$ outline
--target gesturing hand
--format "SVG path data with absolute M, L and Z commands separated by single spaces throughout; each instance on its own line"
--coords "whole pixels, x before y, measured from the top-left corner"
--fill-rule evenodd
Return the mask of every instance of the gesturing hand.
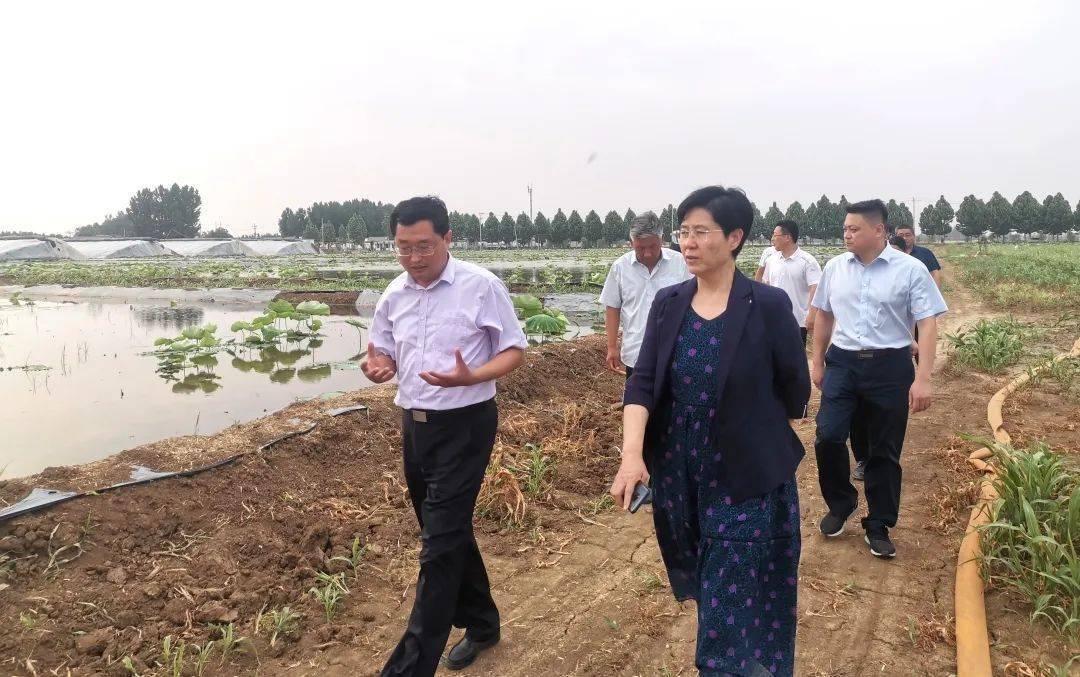
M 419 373 L 419 377 L 429 384 L 445 388 L 474 385 L 477 381 L 472 371 L 463 359 L 460 349 L 455 349 L 455 368 L 449 372 L 435 372 L 431 371 Z
M 396 363 L 390 356 L 377 353 L 373 344 L 374 343 L 368 342 L 366 357 L 360 363 L 360 367 L 365 376 L 374 383 L 383 383 L 393 378 L 396 373 Z

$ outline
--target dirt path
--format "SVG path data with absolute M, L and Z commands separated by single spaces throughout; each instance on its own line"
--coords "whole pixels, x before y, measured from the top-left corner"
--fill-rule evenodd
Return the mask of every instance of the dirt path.
M 987 398 L 967 385 L 939 377 L 937 401 L 929 412 L 913 416 L 904 453 L 905 477 L 901 522 L 893 534 L 901 554 L 888 563 L 870 556 L 857 527 L 835 541 L 822 538 L 815 525 L 826 509 L 819 493 L 812 450 L 814 427 L 810 420 L 797 430 L 809 453 L 798 474 L 803 528 L 797 675 L 947 674 L 954 668 L 949 639 L 957 530 L 932 531 L 927 528 L 941 520 L 935 509 L 941 488 L 963 483 L 964 476 L 953 473 L 964 454 L 955 449 L 951 463 L 942 463 L 955 430 L 978 428 Z M 676 603 L 669 594 L 650 516 L 611 512 L 597 518 L 565 546 L 555 565 L 538 569 L 505 557 L 488 557 L 494 592 L 504 617 L 503 642 L 468 671 L 445 674 L 480 675 L 694 675 L 695 606 Z M 374 657 L 336 649 L 328 657 L 331 675 L 369 674 Z M 941 330 L 949 332 L 983 314 L 983 310 L 964 290 L 951 295 L 952 309 Z M 406 598 L 381 633 L 384 646 L 392 646 L 412 601 Z
M 166 635 L 201 644 L 212 637 L 207 622 L 233 622 L 250 646 L 219 669 L 212 663 L 204 674 L 374 675 L 403 628 L 416 570 L 416 527 L 401 487 L 395 414 L 385 389 L 351 394 L 330 402 L 295 405 L 275 416 L 210 437 L 169 440 L 132 451 L 92 468 L 48 471 L 36 480 L 73 488 L 115 473 L 127 462 L 150 462 L 161 470 L 191 465 L 191 459 L 256 446 L 297 418 L 319 422 L 317 431 L 212 474 L 104 495 L 0 527 L 0 551 L 19 557 L 0 591 L 0 670 L 10 673 L 128 674 L 120 658 L 132 657 L 141 674 L 152 673 Z M 692 675 L 696 609 L 671 599 L 648 514 L 630 515 L 598 504 L 616 465 L 610 448 L 617 440 L 619 378 L 599 371 L 603 342 L 594 337 L 530 352 L 529 365 L 502 387 L 501 468 L 518 468 L 525 443 L 540 443 L 556 464 L 552 492 L 528 499 L 525 524 L 509 527 L 497 501 L 477 526 L 504 623 L 504 642 L 462 675 Z M 857 529 L 828 542 L 816 532 L 822 511 L 812 451 L 813 422 L 802 423 L 797 430 L 810 452 L 798 473 L 803 524 L 798 675 L 950 674 L 954 665 L 950 637 L 953 569 L 964 497 L 951 491 L 966 480 L 965 451 L 953 438 L 956 431 L 979 431 L 995 380 L 974 375 L 948 379 L 938 374 L 935 406 L 912 418 L 904 454 L 905 479 L 900 526 L 893 532 L 900 556 L 886 563 L 870 556 Z M 355 536 L 370 547 L 337 616 L 328 623 L 308 594 L 316 570 L 343 571 L 331 556 L 343 554 Z M 272 648 L 257 613 L 288 605 L 305 615 L 298 630 Z M 953 292 L 946 331 L 984 312 L 963 291 Z M 74 540 L 85 544 L 85 554 L 56 570 L 46 567 L 51 551 Z M 371 405 L 371 414 L 347 420 L 326 418 L 324 408 L 359 401 Z M 0 487 L 0 500 L 18 500 L 28 485 L 17 480 Z

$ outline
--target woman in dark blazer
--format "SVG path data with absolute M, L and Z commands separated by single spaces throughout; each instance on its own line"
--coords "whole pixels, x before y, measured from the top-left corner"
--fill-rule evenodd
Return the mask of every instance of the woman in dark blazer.
M 797 584 L 800 545 L 798 498 L 794 473 L 805 452 L 788 419 L 804 418 L 810 391 L 810 379 L 801 334 L 785 292 L 750 280 L 736 269 L 735 261 L 753 221 L 753 207 L 742 191 L 715 186 L 695 191 L 678 206 L 681 251 L 694 278 L 658 292 L 651 309 L 638 361 L 625 389 L 623 460 L 610 492 L 626 508 L 636 485 L 652 481 L 655 527 L 674 595 L 680 600 L 695 599 L 698 605 L 697 666 L 701 675 L 792 675 L 794 668 Z

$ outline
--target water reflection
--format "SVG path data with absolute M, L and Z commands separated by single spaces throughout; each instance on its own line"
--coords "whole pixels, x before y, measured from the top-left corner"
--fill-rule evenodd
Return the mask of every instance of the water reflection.
M 132 308 L 132 315 L 137 325 L 144 329 L 176 331 L 194 325 L 202 324 L 204 321 L 205 311 L 198 307 L 180 307 L 144 306 Z
M 172 391 L 178 394 L 203 393 L 208 394 L 217 391 L 221 386 L 218 382 L 221 378 L 215 371 L 221 363 L 216 354 L 223 353 L 229 356 L 228 365 L 241 373 L 266 375 L 271 383 L 285 385 L 297 378 L 300 382 L 311 384 L 326 379 L 332 374 L 334 367 L 331 363 L 317 361 L 316 350 L 323 345 L 323 339 L 312 337 L 296 341 L 284 340 L 272 345 L 254 345 L 243 343 L 234 343 L 210 349 L 189 357 L 160 356 L 157 373 L 163 380 L 173 383 Z M 297 366 L 304 358 L 309 358 L 306 364 Z M 349 360 L 360 359 L 362 353 Z

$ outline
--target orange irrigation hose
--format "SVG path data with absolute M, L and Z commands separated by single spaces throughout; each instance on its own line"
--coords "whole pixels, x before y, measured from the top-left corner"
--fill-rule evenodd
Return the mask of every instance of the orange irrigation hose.
M 972 510 L 967 528 L 959 549 L 954 590 L 957 677 L 984 677 L 992 674 L 988 631 L 985 608 L 984 585 L 979 569 L 980 542 L 978 528 L 990 521 L 991 507 L 998 496 L 993 484 L 995 473 L 993 465 L 987 461 L 993 456 L 989 448 L 983 447 L 972 453 L 967 460 L 979 471 L 985 473 L 980 482 L 979 499 Z M 1019 376 L 997 392 L 988 402 L 987 419 L 997 443 L 1007 444 L 1012 440 L 1003 425 L 1002 408 L 1005 398 L 1030 380 L 1033 371 Z M 1076 339 L 1071 351 L 1056 356 L 1055 361 L 1080 356 L 1080 339 Z

